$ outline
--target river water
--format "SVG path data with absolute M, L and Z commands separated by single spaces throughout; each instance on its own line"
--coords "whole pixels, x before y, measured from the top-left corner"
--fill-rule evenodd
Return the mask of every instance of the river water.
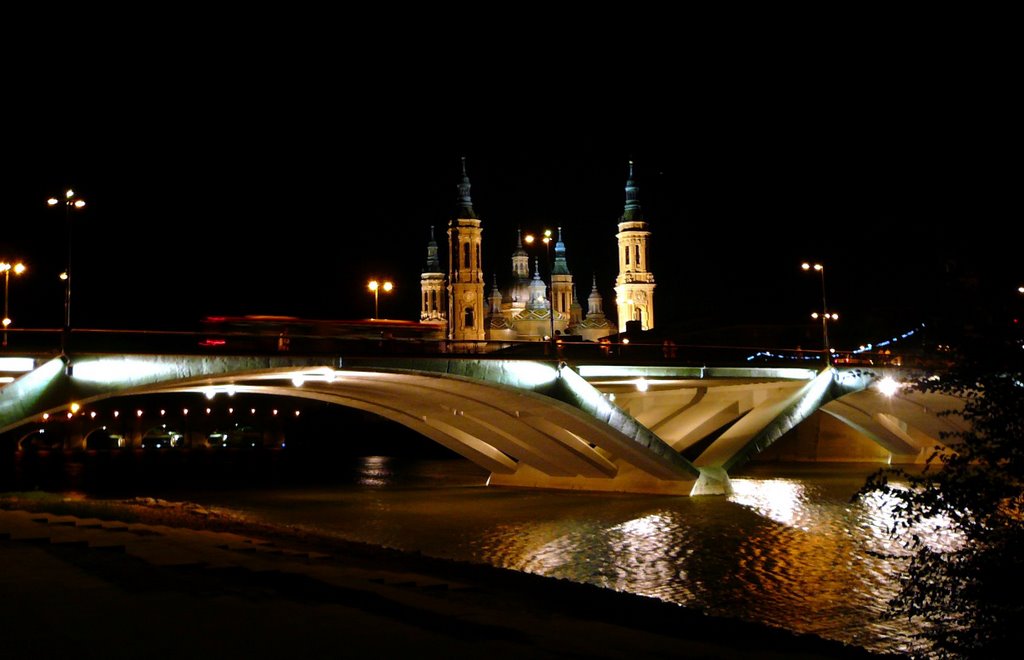
M 883 620 L 880 615 L 896 588 L 896 576 L 904 560 L 880 556 L 901 550 L 887 538 L 888 515 L 883 503 L 850 504 L 850 497 L 877 465 L 759 465 L 733 478 L 734 495 L 727 497 L 684 497 L 520 490 L 485 487 L 486 473 L 466 461 L 364 457 L 339 468 L 337 481 L 329 485 L 189 492 L 189 500 L 232 509 L 263 523 L 298 527 L 315 533 L 463 561 L 478 562 L 650 596 L 714 614 L 746 619 L 855 644 L 875 651 L 900 652 L 912 648 L 914 627 L 904 619 Z

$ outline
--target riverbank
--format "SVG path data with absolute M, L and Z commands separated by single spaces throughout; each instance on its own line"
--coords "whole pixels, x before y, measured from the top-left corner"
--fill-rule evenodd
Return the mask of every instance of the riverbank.
M 308 658 L 366 656 L 389 657 L 529 657 L 870 658 L 879 656 L 834 642 L 740 621 L 712 617 L 653 599 L 486 566 L 442 560 L 253 523 L 224 511 L 162 500 L 79 500 L 44 494 L 0 494 L 0 549 L 5 567 L 0 583 L 0 617 L 6 629 L 0 657 L 226 657 L 277 658 L 298 653 Z

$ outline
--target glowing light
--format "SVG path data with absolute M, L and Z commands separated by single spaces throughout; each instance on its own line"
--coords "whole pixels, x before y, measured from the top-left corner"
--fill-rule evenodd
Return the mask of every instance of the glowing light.
M 639 378 L 635 383 L 636 389 L 640 392 L 644 392 L 648 391 L 649 385 L 648 381 L 643 378 Z
M 73 403 L 70 405 L 70 409 L 71 413 L 77 413 L 80 409 L 80 405 L 77 403 Z
M 161 409 L 160 411 L 160 415 L 163 416 L 166 414 L 166 410 L 165 409 Z
M 899 383 L 890 377 L 886 377 L 877 383 L 877 388 L 882 394 L 889 397 L 893 396 L 901 387 L 900 383 Z
M 392 282 L 388 281 L 386 281 L 383 285 L 383 289 L 385 292 L 389 292 L 393 290 L 394 286 Z
M 296 417 L 300 415 L 300 411 L 296 409 L 295 414 Z
M 47 199 L 47 203 L 49 206 L 53 206 L 59 203 L 59 200 L 51 197 L 51 198 Z
M 278 414 L 278 410 L 277 409 L 273 409 L 272 411 L 272 415 L 276 416 Z
M 510 362 L 505 365 L 508 372 L 515 378 L 516 382 L 522 386 L 530 388 L 549 383 L 555 381 L 558 376 L 558 372 L 551 366 L 534 362 Z
M 83 200 L 80 199 L 75 201 L 73 205 L 77 208 L 83 208 L 86 204 L 87 203 Z
M 139 409 L 136 411 L 137 417 L 141 417 L 143 415 L 143 411 L 140 409 Z
M 49 413 L 43 413 L 42 418 L 43 421 L 47 421 L 49 418 Z
M 183 411 L 183 415 L 185 415 L 187 416 L 189 412 L 188 408 L 184 408 Z
M 32 358 L 18 357 L 0 357 L 0 371 L 22 373 L 34 370 L 34 361 Z
M 251 414 L 255 414 L 256 413 L 256 409 L 255 408 L 251 408 L 250 411 Z
M 232 408 L 234 407 L 229 407 L 228 410 L 229 414 L 233 414 L 234 409 Z
M 66 281 L 68 278 L 67 272 L 65 271 L 60 273 L 59 278 L 62 281 Z
M 299 387 L 303 386 L 305 381 L 304 377 L 300 375 L 296 375 L 291 379 L 294 386 Z
M 75 363 L 74 372 L 76 379 L 90 382 L 116 384 L 154 378 L 174 372 L 177 366 L 167 363 L 159 363 L 129 358 L 103 358 L 94 360 L 87 360 Z
M 93 419 L 95 418 L 97 413 L 95 411 L 91 411 L 93 412 L 90 412 L 90 418 Z
M 205 395 L 208 400 L 212 400 L 215 396 L 217 392 L 216 391 L 216 390 L 211 388 L 205 391 Z
M 368 289 L 373 292 L 375 292 L 379 289 L 380 285 L 376 280 L 371 280 L 368 284 Z

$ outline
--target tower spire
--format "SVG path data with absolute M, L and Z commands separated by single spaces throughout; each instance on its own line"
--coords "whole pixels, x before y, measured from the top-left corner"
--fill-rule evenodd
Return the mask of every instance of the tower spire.
M 632 160 L 629 161 L 629 172 L 625 188 L 626 197 L 622 219 L 624 221 L 639 221 L 643 219 L 638 194 L 638 188 L 634 179 L 634 164 Z
M 558 226 L 558 236 L 555 245 L 555 257 L 552 270 L 552 274 L 567 275 L 571 274 L 568 268 L 566 260 L 566 250 L 565 245 L 562 239 L 562 228 Z
M 438 254 L 438 245 L 435 239 L 434 230 L 434 226 L 430 225 L 430 239 L 427 248 L 427 262 L 423 272 L 431 272 L 429 273 L 442 272 Z
M 466 156 L 461 157 L 462 171 L 462 178 L 461 182 L 458 186 L 459 199 L 458 206 L 458 217 L 463 218 L 477 218 L 473 209 L 471 197 L 471 186 L 466 167 Z

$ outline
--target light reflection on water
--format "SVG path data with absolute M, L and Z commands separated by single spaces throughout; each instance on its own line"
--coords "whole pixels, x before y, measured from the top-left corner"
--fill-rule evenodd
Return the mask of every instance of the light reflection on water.
M 770 467 L 733 480 L 735 494 L 729 497 L 682 497 L 520 490 L 482 487 L 486 475 L 470 463 L 454 461 L 404 461 L 372 456 L 355 464 L 350 483 L 330 488 L 208 494 L 209 503 L 241 509 L 266 522 L 296 525 L 329 535 L 459 560 L 478 562 L 655 597 L 717 614 L 753 620 L 888 652 L 908 650 L 913 630 L 905 620 L 883 621 L 878 618 L 896 588 L 895 577 L 903 560 L 878 555 L 901 551 L 887 536 L 886 506 L 853 504 L 848 501 L 873 468 L 803 468 L 795 475 L 774 477 Z

